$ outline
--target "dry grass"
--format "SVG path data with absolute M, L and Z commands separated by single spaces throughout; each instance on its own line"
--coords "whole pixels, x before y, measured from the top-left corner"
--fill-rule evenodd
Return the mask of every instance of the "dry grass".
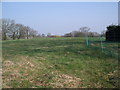
M 21 61 L 17 62 L 14 62 L 9 60 L 5 60 L 3 63 L 3 87 L 8 88 L 12 88 L 11 84 L 9 84 L 16 81 L 18 84 L 17 88 L 18 87 L 22 87 L 20 86 L 24 84 L 24 81 L 28 81 L 28 84 L 29 82 L 31 86 L 32 84 L 31 88 L 35 88 L 37 86 L 42 86 L 46 87 L 46 86 L 50 87 L 48 86 L 53 86 L 55 88 L 60 88 L 64 87 L 73 88 L 81 87 L 79 86 L 83 83 L 81 83 L 81 79 L 79 78 L 75 78 L 77 77 L 70 76 L 66 74 L 60 74 L 59 71 L 45 72 L 44 72 L 46 74 L 43 74 L 44 69 L 45 71 L 48 68 L 53 68 L 53 66 L 51 66 L 45 67 L 44 63 L 41 62 L 37 63 L 33 60 L 36 60 L 33 58 L 20 56 L 17 58 Z M 50 74 L 52 76 L 51 81 L 53 82 L 48 82 L 44 81 L 41 77 L 44 77 L 49 78 Z
M 53 83 L 50 84 L 56 88 L 83 88 L 81 86 L 82 82 L 80 78 L 75 77 L 65 74 L 59 74 L 57 75 L 52 79 L 56 81 Z

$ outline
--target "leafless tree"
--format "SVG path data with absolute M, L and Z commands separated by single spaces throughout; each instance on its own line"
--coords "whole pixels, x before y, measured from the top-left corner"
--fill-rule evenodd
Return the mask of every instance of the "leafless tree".
M 36 37 L 38 32 L 36 30 L 32 29 L 30 29 L 29 32 L 29 36 L 35 37 L 35 35 Z
M 9 33 L 11 29 L 11 27 L 14 23 L 14 20 L 6 19 L 2 19 L 2 39 L 5 40 L 7 39 L 7 33 Z
M 8 39 L 6 38 L 9 37 L 13 39 L 13 40 L 17 38 L 18 39 L 23 38 L 23 39 L 27 38 L 28 40 L 29 37 L 33 37 L 37 36 L 37 32 L 38 33 L 36 30 L 32 29 L 28 26 L 25 26 L 21 24 L 16 24 L 14 20 L 6 19 L 1 19 L 2 23 L 2 32 L 1 30 L 2 34 L 2 39 L 4 40 Z
M 85 33 L 89 31 L 91 29 L 88 27 L 81 27 L 80 30 L 80 32 L 84 32 Z
M 25 38 L 25 36 L 26 34 L 24 25 L 20 24 L 16 24 L 17 28 L 17 38 L 20 39 L 21 38 Z

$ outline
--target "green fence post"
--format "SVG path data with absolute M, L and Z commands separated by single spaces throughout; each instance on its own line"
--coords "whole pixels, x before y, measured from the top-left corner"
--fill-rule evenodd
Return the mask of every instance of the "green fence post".
M 88 39 L 88 35 L 86 38 L 86 43 L 88 47 L 89 44 Z
M 100 38 L 101 42 L 101 47 L 103 53 L 103 46 L 102 37 Z

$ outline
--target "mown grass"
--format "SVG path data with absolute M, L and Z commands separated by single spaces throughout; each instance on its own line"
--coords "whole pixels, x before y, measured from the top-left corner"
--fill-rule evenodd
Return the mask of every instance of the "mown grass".
M 86 47 L 84 38 L 37 38 L 35 39 L 22 40 L 4 41 L 2 42 L 3 48 L 2 46 L 3 54 L 3 86 L 4 88 L 8 87 L 12 87 L 19 88 L 17 87 L 30 88 L 68 88 L 98 88 L 102 88 L 100 87 L 109 88 L 113 88 L 118 87 L 118 59 L 115 58 L 105 54 L 98 49 L 94 49 L 89 47 Z M 94 37 L 92 40 L 96 40 Z

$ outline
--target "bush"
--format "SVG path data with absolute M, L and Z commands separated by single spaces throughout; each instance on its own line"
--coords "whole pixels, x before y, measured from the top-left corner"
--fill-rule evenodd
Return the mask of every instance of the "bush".
M 106 36 L 106 41 L 120 41 L 120 26 L 118 25 L 111 25 L 107 27 Z

